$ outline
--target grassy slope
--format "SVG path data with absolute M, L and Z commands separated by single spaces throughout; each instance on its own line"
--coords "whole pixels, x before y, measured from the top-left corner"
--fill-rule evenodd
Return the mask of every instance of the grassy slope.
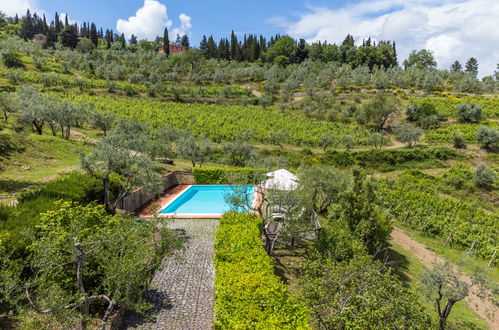
M 77 169 L 79 162 L 78 153 L 90 149 L 89 145 L 73 140 L 67 141 L 58 136 L 29 134 L 24 137 L 25 151 L 12 155 L 12 157 L 4 163 L 0 172 L 0 198 L 11 198 L 13 194 L 25 188 L 53 179 L 60 173 Z
M 415 292 L 421 293 L 421 288 L 419 283 L 425 271 L 423 265 L 408 251 L 397 245 L 393 245 L 389 252 L 390 260 L 395 263 L 393 267 L 402 280 L 408 284 Z M 480 318 L 475 312 L 468 307 L 466 301 L 461 301 L 455 305 L 448 320 L 448 326 L 452 329 L 488 329 L 487 323 Z M 432 315 L 436 315 L 435 307 L 430 300 L 421 295 L 423 299 L 425 309 Z

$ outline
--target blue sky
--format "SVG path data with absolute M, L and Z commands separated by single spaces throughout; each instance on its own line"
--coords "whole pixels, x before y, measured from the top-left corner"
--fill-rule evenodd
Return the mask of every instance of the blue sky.
M 217 40 L 221 37 L 227 37 L 232 29 L 241 35 L 245 33 L 263 34 L 269 37 L 277 33 L 290 35 L 295 38 L 304 38 L 310 41 L 319 40 L 340 43 L 349 32 L 359 42 L 364 38 L 371 37 L 375 40 L 396 40 L 400 63 L 404 60 L 411 50 L 426 48 L 434 53 L 440 68 L 448 68 L 455 59 L 463 63 L 471 56 L 478 58 L 481 76 L 493 73 L 499 60 L 499 0 L 493 0 L 277 0 L 254 0 L 250 1 L 232 0 L 46 0 L 0 0 L 0 10 L 12 16 L 15 12 L 24 13 L 26 8 L 45 13 L 52 19 L 55 11 L 69 14 L 69 18 L 77 22 L 92 21 L 104 29 L 111 28 L 128 36 L 132 33 L 151 40 L 167 26 L 171 35 L 188 33 L 193 45 L 198 45 L 203 35 L 213 35 Z

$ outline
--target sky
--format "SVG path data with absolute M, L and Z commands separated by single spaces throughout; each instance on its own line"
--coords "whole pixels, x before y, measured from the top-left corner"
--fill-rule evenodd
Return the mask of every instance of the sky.
M 177 34 L 188 34 L 193 45 L 198 45 L 203 35 L 213 35 L 216 40 L 229 36 L 232 29 L 240 36 L 246 34 L 262 34 L 269 37 L 278 33 L 313 41 L 317 40 L 341 43 L 347 34 L 352 34 L 358 43 L 368 36 L 375 40 L 396 40 L 400 64 L 412 50 L 426 48 L 434 53 L 439 68 L 446 69 L 457 59 L 464 65 L 469 56 L 477 58 L 480 66 L 480 76 L 489 75 L 495 71 L 499 62 L 499 0 L 324 0 L 254 0 L 250 1 L 232 0 L 37 0 L 0 0 L 0 10 L 10 15 L 24 14 L 27 8 L 52 18 L 55 12 L 67 13 L 70 21 L 80 22 L 87 21 L 95 22 L 97 26 L 124 33 L 128 37 L 132 34 L 151 40 L 163 33 L 164 28 L 168 27 L 172 39 Z

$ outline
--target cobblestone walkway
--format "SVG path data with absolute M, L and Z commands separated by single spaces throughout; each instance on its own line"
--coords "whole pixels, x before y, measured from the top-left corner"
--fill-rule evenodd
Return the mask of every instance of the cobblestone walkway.
M 126 321 L 123 329 L 211 329 L 213 320 L 214 296 L 214 267 L 213 263 L 214 247 L 214 238 L 219 219 L 177 219 L 170 222 L 169 227 L 180 233 L 185 238 L 185 250 L 177 252 L 176 256 L 165 259 L 162 268 L 156 272 L 146 296 L 155 306 L 153 313 L 153 320 L 147 321 L 136 315 L 131 315 Z

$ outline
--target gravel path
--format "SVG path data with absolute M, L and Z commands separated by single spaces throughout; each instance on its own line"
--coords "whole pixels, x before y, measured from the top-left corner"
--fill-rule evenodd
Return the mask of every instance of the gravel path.
M 180 251 L 173 257 L 165 259 L 161 269 L 157 271 L 146 294 L 147 299 L 155 304 L 152 320 L 145 320 L 137 315 L 131 315 L 125 322 L 124 329 L 212 329 L 214 302 L 214 267 L 213 263 L 214 247 L 214 239 L 219 219 L 177 219 L 171 221 L 168 226 L 181 234 L 185 241 L 185 249 Z

